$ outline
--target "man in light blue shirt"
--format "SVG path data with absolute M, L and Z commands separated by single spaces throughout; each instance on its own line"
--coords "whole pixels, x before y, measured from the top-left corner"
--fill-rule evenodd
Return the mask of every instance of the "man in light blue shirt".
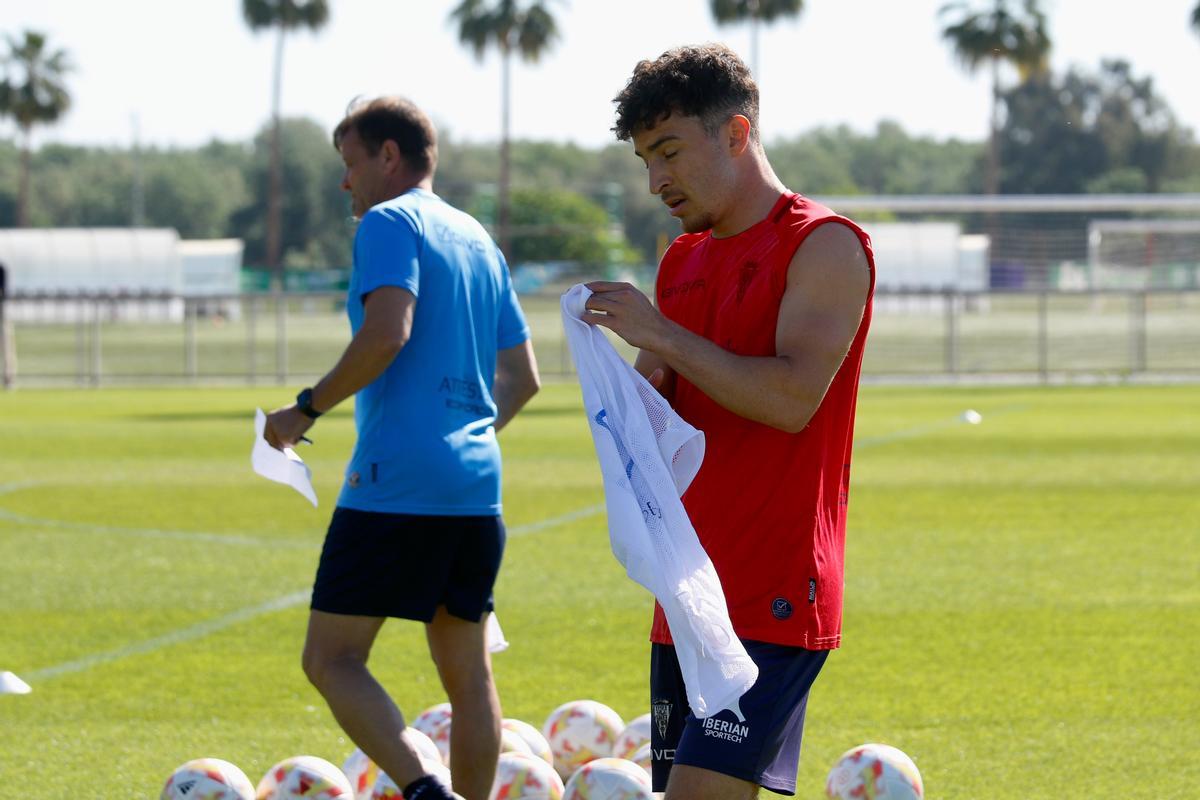
M 377 633 L 387 617 L 424 621 L 431 653 L 455 715 L 471 723 L 453 729 L 450 766 L 455 790 L 468 800 L 485 800 L 490 791 L 499 752 L 501 712 L 486 645 L 485 629 L 505 540 L 500 497 L 501 463 L 496 434 L 538 390 L 539 378 L 529 333 L 502 254 L 476 220 L 443 202 L 431 191 L 437 156 L 436 133 L 426 115 L 407 100 L 390 96 L 354 105 L 333 135 L 345 165 L 342 188 L 351 194 L 353 213 L 359 219 L 347 307 L 354 338 L 329 374 L 268 417 L 265 438 L 276 448 L 295 444 L 319 416 L 354 394 L 357 439 L 317 569 L 303 667 L 350 738 L 401 787 L 408 800 L 442 800 L 451 796 L 421 765 L 415 750 L 401 736 L 403 716 L 365 664 Z

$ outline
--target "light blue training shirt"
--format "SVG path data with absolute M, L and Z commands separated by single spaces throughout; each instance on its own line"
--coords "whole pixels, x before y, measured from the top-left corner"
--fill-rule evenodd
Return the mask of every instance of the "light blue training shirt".
M 417 297 L 410 339 L 383 374 L 356 394 L 355 413 L 357 440 L 337 505 L 365 511 L 449 516 L 492 515 L 501 513 L 501 457 L 493 425 L 497 411 L 492 393 L 498 351 L 519 345 L 529 338 L 529 329 L 517 299 L 503 255 L 479 223 L 429 191 L 415 189 L 373 207 L 362 217 L 355 238 L 347 307 L 352 332 L 358 333 L 364 318 L 364 297 L 382 286 L 402 287 Z

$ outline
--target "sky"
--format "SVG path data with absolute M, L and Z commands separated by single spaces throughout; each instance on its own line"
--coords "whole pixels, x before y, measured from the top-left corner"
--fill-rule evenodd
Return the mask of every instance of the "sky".
M 0 33 L 11 35 L 30 29 L 46 33 L 52 46 L 66 50 L 76 67 L 67 80 L 74 106 L 59 123 L 36 134 L 35 146 L 51 141 L 106 146 L 194 147 L 214 139 L 246 141 L 269 119 L 274 35 L 248 31 L 241 14 L 241 0 L 3 0 L 0 4 Z M 946 0 L 806 0 L 803 15 L 764 27 L 758 39 L 762 134 L 766 142 L 794 136 L 818 126 L 845 124 L 865 133 L 887 118 L 914 135 L 983 140 L 988 120 L 988 76 L 965 72 L 941 37 L 937 12 Z M 319 33 L 298 32 L 287 39 L 281 109 L 286 116 L 308 116 L 331 130 L 354 97 L 401 93 L 425 108 L 443 133 L 457 141 L 496 142 L 501 119 L 499 58 L 491 51 L 480 61 L 460 43 L 448 15 L 455 0 L 331 0 L 331 19 Z M 748 25 L 719 28 L 712 22 L 707 0 L 550 0 L 560 24 L 560 38 L 536 65 L 514 60 L 512 130 L 515 138 L 568 142 L 593 149 L 612 142 L 613 98 L 638 62 L 681 44 L 721 40 L 750 62 L 751 36 Z M 1143 0 L 1135 5 L 1106 0 L 1042 0 L 1050 21 L 1053 69 L 1079 67 L 1095 72 L 1103 58 L 1126 58 L 1138 77 L 1149 76 L 1182 123 L 1200 133 L 1200 37 L 1187 25 L 1195 0 Z M 0 122 L 0 137 L 14 136 L 12 122 Z

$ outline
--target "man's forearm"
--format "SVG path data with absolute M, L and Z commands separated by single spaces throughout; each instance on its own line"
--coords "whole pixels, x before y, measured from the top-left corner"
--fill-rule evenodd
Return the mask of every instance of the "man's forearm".
M 657 347 L 655 353 L 675 371 L 719 405 L 739 416 L 786 431 L 793 432 L 803 429 L 818 406 L 828 386 L 814 387 L 808 385 L 791 359 L 783 356 L 742 356 L 729 351 L 679 325 L 672 325 L 669 334 Z
M 497 416 L 493 426 L 497 432 L 510 422 L 537 392 L 538 388 L 537 383 L 515 381 L 504 379 L 498 376 L 493 388 L 493 397 L 497 407 Z
M 401 344 L 359 335 L 352 340 L 334 367 L 313 388 L 313 407 L 323 413 L 330 410 L 372 382 L 383 373 L 399 353 Z

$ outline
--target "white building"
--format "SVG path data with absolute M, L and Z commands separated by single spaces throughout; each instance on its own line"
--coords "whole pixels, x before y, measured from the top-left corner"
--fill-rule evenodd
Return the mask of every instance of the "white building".
M 0 229 L 0 263 L 6 270 L 8 297 L 36 296 L 44 299 L 10 304 L 13 318 L 41 319 L 50 314 L 55 318 L 77 319 L 83 305 L 91 303 L 79 295 L 109 297 L 105 313 L 115 318 L 181 319 L 184 308 L 183 298 L 238 294 L 243 250 L 241 239 L 182 241 L 174 229 L 122 228 L 83 228 L 27 229 Z M 235 298 L 205 303 L 207 309 L 217 302 L 223 314 L 237 313 Z

